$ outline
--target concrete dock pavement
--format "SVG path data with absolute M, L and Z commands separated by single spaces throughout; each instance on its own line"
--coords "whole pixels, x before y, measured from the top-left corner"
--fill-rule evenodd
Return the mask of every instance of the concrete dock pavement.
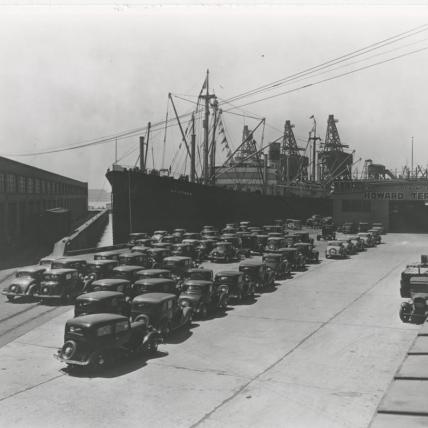
M 384 237 L 387 243 L 345 260 L 327 260 L 280 283 L 275 291 L 258 296 L 255 302 L 231 306 L 225 315 L 204 321 L 195 320 L 189 333 L 179 332 L 161 346 L 155 358 L 137 358 L 126 360 L 96 376 L 66 373 L 52 355 L 63 342 L 63 330 L 66 319 L 73 315 L 70 310 L 25 334 L 0 349 L 0 426 L 29 427 L 116 427 L 119 423 L 132 427 L 341 427 L 367 428 L 383 395 L 419 330 L 419 326 L 404 324 L 399 320 L 399 276 L 406 262 L 417 260 L 426 247 L 426 235 L 390 235 Z

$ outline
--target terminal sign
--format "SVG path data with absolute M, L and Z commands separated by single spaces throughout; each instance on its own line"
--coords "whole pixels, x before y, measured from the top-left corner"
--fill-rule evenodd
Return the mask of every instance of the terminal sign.
M 402 200 L 406 199 L 417 200 L 428 200 L 428 192 L 411 192 L 410 194 L 402 192 L 364 192 L 364 199 L 368 199 L 375 200 L 373 199 L 382 200 Z

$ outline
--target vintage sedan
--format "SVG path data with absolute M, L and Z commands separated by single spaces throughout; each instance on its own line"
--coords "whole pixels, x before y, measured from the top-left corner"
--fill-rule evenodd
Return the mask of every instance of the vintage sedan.
M 152 242 L 161 242 L 161 241 L 163 237 L 164 236 L 168 235 L 168 232 L 164 230 L 155 230 L 151 238 Z
M 215 247 L 210 253 L 208 259 L 212 262 L 221 262 L 228 263 L 233 261 L 239 258 L 238 250 L 229 242 L 218 242 Z
M 153 244 L 153 248 L 157 248 L 164 249 L 170 251 L 172 251 L 174 244 L 175 243 L 160 241 L 162 242 L 156 242 Z
M 244 260 L 239 265 L 239 271 L 243 273 L 243 280 L 248 284 L 247 287 L 250 290 L 254 290 L 261 291 L 266 288 L 274 286 L 274 273 L 263 261 L 249 260 Z
M 400 288 L 400 293 L 401 297 L 410 297 L 410 279 L 413 277 L 428 277 L 428 265 L 422 262 L 414 262 L 416 263 L 411 263 L 406 266 L 405 270 L 401 273 Z
M 332 258 L 344 258 L 347 256 L 344 246 L 343 248 L 343 243 L 340 241 L 329 241 L 327 245 L 327 247 L 325 251 L 325 256 L 327 259 Z
M 145 270 L 138 271 L 136 275 L 138 280 L 150 278 L 171 278 L 171 271 L 170 271 L 166 269 L 143 269 Z
M 65 303 L 69 303 L 77 296 L 82 293 L 83 284 L 78 272 L 76 269 L 51 269 L 51 270 L 44 272 L 38 291 L 34 293 L 34 297 L 39 298 L 42 303 L 50 301 L 61 301 Z
M 88 293 L 98 291 L 111 291 L 123 293 L 127 297 L 128 301 L 132 296 L 132 289 L 130 281 L 124 279 L 110 278 L 106 278 L 104 279 L 96 280 L 89 285 L 84 291 Z
M 321 230 L 321 234 L 317 234 L 317 240 L 320 241 L 321 239 L 327 241 L 336 239 L 336 229 L 335 225 L 327 224 L 322 226 Z
M 278 252 L 279 253 L 264 253 L 262 257 L 262 261 L 266 266 L 268 271 L 272 272 L 275 279 L 281 280 L 287 278 L 291 276 L 291 265 L 286 258 L 282 253 Z
M 80 275 L 85 276 L 86 274 L 87 261 L 85 258 L 69 257 L 63 257 L 56 259 L 53 263 L 52 261 L 51 269 L 76 269 Z
M 286 241 L 284 237 L 283 236 L 281 237 L 271 236 L 267 238 L 267 243 L 264 249 L 267 252 L 272 252 L 280 249 L 286 247 Z
M 309 232 L 305 231 L 295 231 L 294 234 L 297 238 L 299 243 L 300 242 L 308 243 L 312 244 L 314 243 L 314 239 L 310 237 L 310 236 Z
M 178 256 L 171 256 L 167 257 L 163 260 L 162 267 L 168 270 L 172 273 L 172 279 L 179 280 L 183 278 L 188 270 L 194 267 L 194 263 L 190 257 Z
M 119 250 L 114 250 L 101 252 L 97 253 L 94 254 L 94 260 L 119 260 L 119 255 L 123 253 L 126 250 L 122 249 L 117 249 Z
M 170 256 L 171 254 L 171 250 L 164 248 L 151 248 L 148 252 L 148 262 L 146 266 L 144 267 L 149 268 L 161 268 L 164 258 Z
M 159 331 L 163 337 L 167 337 L 171 332 L 182 327 L 190 327 L 192 320 L 192 309 L 189 307 L 182 307 L 178 302 L 178 298 L 175 294 L 161 293 L 148 293 L 137 296 L 133 299 L 131 309 L 131 319 L 135 320 L 144 314 L 149 320 L 149 324 Z
M 120 265 L 135 265 L 146 266 L 148 262 L 148 258 L 147 254 L 142 253 L 135 251 L 131 251 L 133 252 L 125 252 L 121 254 L 120 254 L 118 259 Z
M 209 269 L 201 268 L 190 268 L 192 269 L 188 269 L 184 276 L 185 279 L 198 280 L 213 281 L 213 270 Z
M 295 243 L 295 247 L 303 254 L 305 258 L 308 263 L 318 263 L 319 261 L 319 251 L 317 250 L 316 249 L 312 243 L 303 242 Z
M 353 255 L 357 253 L 357 251 L 351 240 L 348 238 L 344 238 L 342 239 L 338 239 L 335 241 L 341 242 L 344 248 L 346 255 Z
M 133 296 L 136 296 L 147 293 L 169 293 L 179 295 L 180 291 L 177 287 L 177 283 L 175 280 L 168 278 L 147 278 L 138 280 L 133 284 L 132 288 L 133 292 Z
M 86 270 L 86 274 L 83 279 L 84 283 L 84 288 L 87 289 L 88 285 L 94 281 L 100 279 L 107 278 L 111 277 L 113 269 L 118 265 L 118 261 L 114 260 L 93 260 L 87 262 Z
M 238 271 L 221 271 L 216 273 L 215 278 L 215 284 L 218 289 L 222 291 L 227 293 L 229 299 L 235 299 L 238 303 L 249 297 L 249 292 L 248 285 L 243 280 L 243 273 Z
M 427 304 L 428 296 L 428 277 L 418 276 L 420 277 L 411 277 L 409 283 L 409 290 L 410 300 L 401 304 L 399 313 L 400 319 L 404 322 L 409 322 L 417 324 L 420 324 L 424 323 L 427 317 L 428 308 Z
M 128 243 L 135 245 L 138 240 L 143 239 L 148 239 L 149 237 L 148 233 L 142 232 L 132 232 L 134 233 L 130 233 L 128 237 Z
M 148 248 L 152 247 L 152 239 L 150 238 L 145 238 L 143 239 L 139 239 L 135 241 L 134 246 L 137 247 L 148 247 Z
M 179 296 L 179 304 L 184 307 L 186 306 L 191 307 L 194 315 L 203 319 L 207 318 L 208 315 L 218 309 L 226 310 L 228 303 L 228 293 L 223 290 L 217 288 L 212 281 L 198 280 L 185 280 L 182 286 L 183 290 Z
M 361 238 L 357 235 L 352 235 L 350 236 L 349 236 L 344 237 L 349 240 L 353 245 L 356 251 L 356 252 L 360 252 L 365 251 L 365 247 L 363 242 Z
M 115 313 L 129 316 L 130 310 L 129 302 L 123 293 L 115 291 L 95 291 L 78 296 L 75 301 L 74 314 L 75 317 L 80 316 L 99 313 Z
M 125 316 L 117 314 L 104 314 L 87 315 L 71 319 L 66 322 L 64 338 L 64 344 L 54 356 L 60 361 L 72 367 L 79 366 L 89 366 L 96 369 L 101 368 L 115 361 L 120 357 L 139 352 L 145 352 L 150 355 L 155 354 L 162 339 L 157 331 L 147 324 L 147 317 L 141 317 L 130 323 L 129 319 Z
M 305 257 L 299 249 L 295 247 L 286 247 L 288 248 L 283 248 L 277 251 L 281 254 L 287 259 L 290 265 L 292 270 L 300 270 L 300 271 L 305 269 L 306 262 L 306 258 Z
M 2 294 L 6 296 L 8 300 L 12 302 L 18 299 L 22 299 L 26 298 L 31 299 L 38 290 L 44 273 L 47 269 L 47 267 L 42 265 L 36 265 L 24 268 L 20 268 L 15 272 L 15 277 L 9 286 L 3 289 Z
M 195 260 L 201 261 L 209 259 L 208 258 L 209 254 L 213 249 L 216 245 L 218 241 L 217 239 L 202 239 L 196 248 L 196 253 Z
M 381 236 L 381 235 L 378 229 L 374 228 L 372 228 L 367 231 L 372 234 L 373 239 L 376 245 L 381 244 L 382 241 Z
M 196 253 L 195 249 L 191 244 L 182 242 L 180 243 L 174 244 L 172 250 L 172 255 L 176 256 L 195 257 Z
M 143 266 L 135 265 L 121 265 L 116 267 L 115 267 L 112 272 L 112 277 L 110 278 L 123 279 L 129 281 L 131 284 L 135 282 L 138 278 L 138 272 L 144 269 L 144 267 Z
M 365 246 L 369 248 L 377 246 L 376 245 L 376 244 L 371 233 L 367 232 L 361 232 L 357 234 L 362 240 Z

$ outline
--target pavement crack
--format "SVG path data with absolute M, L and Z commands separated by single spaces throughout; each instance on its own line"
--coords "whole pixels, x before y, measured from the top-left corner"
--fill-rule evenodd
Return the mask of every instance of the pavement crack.
M 28 391 L 38 387 L 42 385 L 50 382 L 63 376 L 65 376 L 65 374 L 60 374 L 56 376 L 55 376 L 44 381 L 38 383 L 38 384 L 30 386 L 24 389 L 13 393 L 8 395 L 8 396 L 1 398 L 0 397 L 0 402 L 4 401 L 8 399 L 16 396 L 20 394 Z
M 283 361 L 302 345 L 306 342 L 332 321 L 338 317 L 352 305 L 366 295 L 395 270 L 402 265 L 405 259 L 403 259 L 386 272 L 383 276 L 376 281 L 369 287 L 335 314 L 306 336 L 287 352 L 285 354 L 270 365 L 243 384 L 233 393 L 228 397 L 222 401 L 210 411 L 203 416 L 188 428 L 194 428 L 200 425 L 219 409 L 231 401 L 249 386 L 273 368 Z

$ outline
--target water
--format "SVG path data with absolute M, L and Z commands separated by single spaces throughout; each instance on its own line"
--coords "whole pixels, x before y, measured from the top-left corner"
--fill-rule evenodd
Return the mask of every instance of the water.
M 109 213 L 108 220 L 108 222 L 102 235 L 96 247 L 100 247 L 109 246 L 113 245 L 113 241 L 112 220 L 112 213 Z

